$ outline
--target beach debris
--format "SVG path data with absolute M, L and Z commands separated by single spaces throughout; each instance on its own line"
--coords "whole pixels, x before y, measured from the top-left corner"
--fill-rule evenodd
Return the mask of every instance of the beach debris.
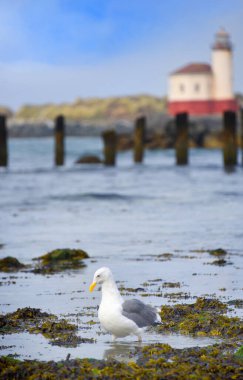
M 87 265 L 82 261 L 90 257 L 84 250 L 80 249 L 71 249 L 66 248 L 62 249 L 57 249 L 50 252 L 42 256 L 32 259 L 39 262 L 32 272 L 36 273 L 45 274 L 50 274 L 62 271 L 67 270 L 79 269 L 84 267 Z
M 18 259 L 17 259 L 13 257 L 9 256 L 2 259 L 0 259 L 0 271 L 3 272 L 14 272 L 22 269 L 26 267 L 25 265 L 21 263 Z

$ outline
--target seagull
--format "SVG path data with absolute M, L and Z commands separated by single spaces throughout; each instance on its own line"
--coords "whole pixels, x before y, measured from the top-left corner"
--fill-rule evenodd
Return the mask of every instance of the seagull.
M 102 297 L 98 313 L 98 317 L 102 327 L 108 332 L 112 334 L 112 338 L 113 342 L 117 338 L 121 338 L 130 335 L 135 335 L 140 343 L 142 340 L 142 333 L 145 327 L 156 324 L 161 322 L 161 320 L 158 309 L 144 303 L 137 299 L 133 299 L 124 301 L 119 292 L 111 271 L 108 267 L 102 267 L 94 273 L 93 281 L 88 289 L 92 292 L 97 284 L 101 285 L 102 289 Z

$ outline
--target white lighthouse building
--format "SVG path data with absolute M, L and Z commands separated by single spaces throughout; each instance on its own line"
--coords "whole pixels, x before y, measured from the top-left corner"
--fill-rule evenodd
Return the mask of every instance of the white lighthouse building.
M 191 63 L 173 72 L 169 78 L 169 101 L 168 103 L 169 113 L 173 115 L 180 112 L 187 112 L 193 115 L 217 114 L 227 110 L 237 111 L 237 103 L 234 97 L 233 88 L 232 46 L 229 35 L 225 30 L 221 29 L 216 35 L 215 41 L 212 47 L 212 64 L 204 63 Z

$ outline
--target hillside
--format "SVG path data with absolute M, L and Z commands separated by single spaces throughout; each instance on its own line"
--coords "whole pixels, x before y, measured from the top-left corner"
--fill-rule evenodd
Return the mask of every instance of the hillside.
M 135 116 L 142 113 L 151 116 L 158 113 L 166 112 L 166 98 L 162 98 L 146 95 L 139 95 L 137 96 L 131 96 L 100 98 L 77 99 L 75 102 L 71 103 L 56 104 L 34 105 L 26 105 L 21 108 L 15 113 L 14 118 L 16 119 L 28 121 L 35 121 L 52 120 L 58 115 L 62 114 L 69 120 L 83 122 L 81 121 L 111 120 L 115 121 L 120 119 L 133 120 Z
M 9 108 L 5 106 L 0 105 L 0 114 L 3 115 L 7 116 L 8 117 L 12 117 L 13 115 L 13 111 Z

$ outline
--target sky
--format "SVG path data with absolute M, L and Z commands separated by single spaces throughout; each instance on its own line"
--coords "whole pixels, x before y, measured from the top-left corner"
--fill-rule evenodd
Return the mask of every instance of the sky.
M 211 49 L 215 34 L 222 26 L 230 33 L 234 48 L 234 91 L 243 93 L 243 45 L 242 41 L 243 31 L 243 0 L 31 0 L 0 0 L 0 104 L 16 109 L 25 104 L 34 104 L 72 102 L 78 98 L 131 95 L 140 93 L 161 96 L 167 95 L 167 79 L 170 72 L 185 64 L 196 61 L 210 63 Z

